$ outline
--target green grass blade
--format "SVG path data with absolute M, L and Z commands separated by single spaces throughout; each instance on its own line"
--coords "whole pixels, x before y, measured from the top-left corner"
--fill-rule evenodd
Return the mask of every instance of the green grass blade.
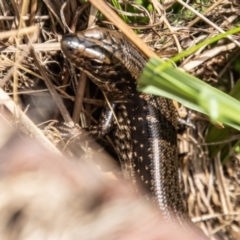
M 157 58 L 152 58 L 146 66 L 141 77 L 138 82 L 138 90 L 143 92 L 162 96 L 173 99 L 192 109 L 208 115 L 213 122 L 219 121 L 240 131 L 240 102 L 225 93 L 186 73 L 168 64 L 163 67 L 162 69 L 163 61 Z
M 238 132 L 228 127 L 227 127 L 223 129 L 218 129 L 213 125 L 212 124 L 209 128 L 206 138 L 206 142 L 209 143 L 224 141 L 231 138 L 233 136 Z M 229 143 L 224 143 L 222 144 L 212 145 L 208 147 L 209 151 L 209 155 L 212 157 L 214 157 L 218 152 L 224 148 L 228 149 L 223 152 L 225 153 L 221 158 L 224 163 L 225 162 L 227 161 L 229 155 L 229 151 L 231 148 L 229 147 Z M 240 81 L 239 79 L 229 94 L 231 96 L 239 100 L 240 100 Z M 232 142 L 231 146 L 234 148 L 238 146 L 239 143 L 235 141 L 236 142 Z

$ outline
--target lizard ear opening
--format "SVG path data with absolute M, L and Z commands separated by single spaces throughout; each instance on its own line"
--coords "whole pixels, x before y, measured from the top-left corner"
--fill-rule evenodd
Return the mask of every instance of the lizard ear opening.
M 68 46 L 65 50 L 68 54 L 72 54 L 73 52 L 73 48 L 69 46 L 69 48 Z

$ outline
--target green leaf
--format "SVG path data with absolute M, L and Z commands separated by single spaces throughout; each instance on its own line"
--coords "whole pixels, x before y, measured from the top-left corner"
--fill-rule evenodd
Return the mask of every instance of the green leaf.
M 225 93 L 186 73 L 174 67 L 168 63 L 163 63 L 163 61 L 157 58 L 151 58 L 145 68 L 141 77 L 138 82 L 138 90 L 143 92 L 162 96 L 173 99 L 181 103 L 187 107 L 205 114 L 208 115 L 213 122 L 219 121 L 240 131 L 240 102 Z

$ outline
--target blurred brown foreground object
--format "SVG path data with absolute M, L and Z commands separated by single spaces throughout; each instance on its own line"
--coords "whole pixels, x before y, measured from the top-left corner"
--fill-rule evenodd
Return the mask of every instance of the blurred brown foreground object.
M 0 150 L 0 239 L 16 239 L 20 240 L 32 239 L 36 240 L 51 239 L 127 239 L 137 240 L 146 239 L 205 239 L 197 236 L 192 233 L 187 233 L 168 225 L 159 218 L 156 210 L 143 201 L 139 200 L 125 182 L 110 179 L 104 174 L 99 171 L 96 167 L 54 155 L 48 152 L 31 139 L 26 138 L 15 133 L 10 138 Z

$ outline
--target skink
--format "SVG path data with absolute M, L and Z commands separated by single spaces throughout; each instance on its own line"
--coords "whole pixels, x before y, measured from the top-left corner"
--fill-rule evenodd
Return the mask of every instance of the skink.
M 65 35 L 61 41 L 61 47 L 64 54 L 69 61 L 86 73 L 99 88 L 106 94 L 111 105 L 106 105 L 100 121 L 103 127 L 99 130 L 99 135 L 107 134 L 109 131 L 113 131 L 114 140 L 124 176 L 131 180 L 136 189 L 143 187 L 148 192 L 150 197 L 159 208 L 164 219 L 170 222 L 177 221 L 180 225 L 184 225 L 190 222 L 182 197 L 179 178 L 179 166 L 177 152 L 177 133 L 176 129 L 177 121 L 177 113 L 172 101 L 162 97 L 158 97 L 137 92 L 136 88 L 137 80 L 140 76 L 146 62 L 146 58 L 118 31 L 97 27 L 95 27 L 78 33 Z

